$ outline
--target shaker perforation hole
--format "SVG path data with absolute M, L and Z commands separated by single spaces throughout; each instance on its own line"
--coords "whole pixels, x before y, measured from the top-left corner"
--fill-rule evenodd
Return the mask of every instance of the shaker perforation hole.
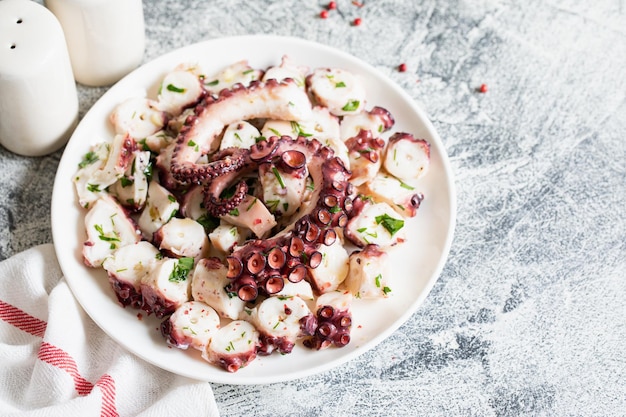
M 21 18 L 17 18 L 19 19 L 15 22 L 18 24 L 19 24 L 23 23 L 23 19 Z
M 15 49 L 16 47 L 16 43 L 15 45 L 14 43 L 10 45 L 10 49 Z

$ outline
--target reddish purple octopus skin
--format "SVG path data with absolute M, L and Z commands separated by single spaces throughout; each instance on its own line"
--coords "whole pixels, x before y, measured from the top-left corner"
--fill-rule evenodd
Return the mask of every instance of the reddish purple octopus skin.
M 352 319 L 350 311 L 346 309 L 342 310 L 337 309 L 329 305 L 319 307 L 316 315 L 317 327 L 312 337 L 308 338 L 303 341 L 304 346 L 311 349 L 320 350 L 325 349 L 333 345 L 337 347 L 342 347 L 347 345 L 351 341 L 350 332 L 352 323 Z
M 272 295 L 282 290 L 285 279 L 296 283 L 307 277 L 309 269 L 317 268 L 322 260 L 322 255 L 318 250 L 321 244 L 330 245 L 337 239 L 336 227 L 343 227 L 347 224 L 352 207 L 354 188 L 348 181 L 351 175 L 340 158 L 334 157 L 332 151 L 315 140 L 299 138 L 295 141 L 283 138 L 269 141 L 265 148 L 270 147 L 267 158 L 283 145 L 301 145 L 315 151 L 309 165 L 318 195 L 317 200 L 311 203 L 311 209 L 294 222 L 292 229 L 268 239 L 249 241 L 226 258 L 228 265 L 227 277 L 233 281 L 228 285 L 228 291 L 235 293 L 244 301 L 254 301 L 259 294 Z M 277 142 L 274 147 L 271 142 Z
M 360 156 L 369 160 L 370 162 L 375 163 L 379 161 L 381 153 L 385 146 L 385 142 L 383 139 L 374 137 L 371 131 L 361 129 L 357 135 L 347 140 L 345 143 L 350 152 L 358 152 Z
M 245 98 L 246 94 L 264 90 L 270 91 L 297 85 L 293 79 L 288 78 L 280 82 L 274 79 L 270 79 L 265 82 L 257 80 L 253 81 L 246 87 L 241 84 L 236 84 L 230 89 L 221 90 L 217 97 L 208 94 L 194 107 L 194 114 L 187 117 L 179 132 L 173 152 L 170 170 L 174 178 L 183 183 L 200 184 L 210 181 L 229 172 L 239 170 L 244 163 L 242 155 L 217 159 L 205 164 L 197 164 L 193 161 L 187 160 L 182 156 L 188 147 L 201 146 L 204 153 L 209 152 L 211 147 L 216 144 L 215 140 L 219 132 L 213 132 L 215 137 L 209 137 L 207 143 L 193 145 L 188 142 L 199 132 L 200 122 L 207 110 L 225 103 L 240 96 Z M 273 116 L 270 110 L 260 111 L 250 118 L 265 118 Z

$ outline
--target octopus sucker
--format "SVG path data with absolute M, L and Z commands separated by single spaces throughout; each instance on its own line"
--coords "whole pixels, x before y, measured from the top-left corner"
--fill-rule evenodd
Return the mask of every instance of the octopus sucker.
M 353 324 L 351 305 L 360 299 L 393 297 L 394 273 L 388 250 L 410 238 L 404 223 L 412 221 L 425 198 L 420 180 L 429 171 L 430 143 L 405 132 L 388 132 L 396 124 L 392 113 L 380 106 L 369 107 L 362 77 L 342 69 L 299 67 L 284 56 L 281 64 L 263 71 L 241 60 L 211 77 L 198 66 L 180 65 L 163 78 L 157 100 L 147 98 L 129 99 L 115 108 L 109 119 L 116 133 L 111 142 L 94 145 L 79 164 L 74 180 L 80 205 L 90 211 L 85 215 L 86 240 L 82 249 L 86 266 L 104 268 L 119 304 L 141 310 L 161 320 L 161 334 L 171 347 L 200 349 L 205 360 L 232 373 L 259 357 L 277 352 L 285 355 L 302 346 L 315 350 L 343 347 L 350 343 Z

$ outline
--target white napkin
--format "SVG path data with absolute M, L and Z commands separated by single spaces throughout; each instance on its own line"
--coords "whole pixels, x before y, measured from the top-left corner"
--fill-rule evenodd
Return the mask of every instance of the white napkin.
M 172 374 L 147 363 L 126 351 L 100 330 L 78 305 L 62 275 L 52 245 L 48 244 L 32 248 L 0 263 L 0 416 L 104 416 L 219 416 L 211 387 L 208 383 L 189 379 Z

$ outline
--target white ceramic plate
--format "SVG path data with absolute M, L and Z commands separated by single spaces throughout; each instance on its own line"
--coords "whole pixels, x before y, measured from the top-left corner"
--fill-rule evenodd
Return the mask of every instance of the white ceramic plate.
M 54 244 L 60 265 L 75 296 L 89 316 L 109 335 L 127 349 L 145 360 L 171 372 L 197 379 L 220 383 L 249 384 L 278 382 L 303 377 L 335 367 L 374 347 L 402 325 L 416 310 L 428 294 L 442 269 L 448 254 L 454 230 L 456 208 L 454 186 L 447 156 L 441 141 L 428 119 L 405 92 L 371 66 L 343 52 L 318 44 L 294 38 L 255 35 L 211 40 L 175 50 L 137 69 L 108 90 L 85 116 L 68 142 L 56 175 L 52 201 L 52 228 Z M 376 301 L 354 300 L 352 311 L 353 315 L 352 342 L 345 347 L 313 351 L 297 345 L 291 354 L 259 357 L 245 368 L 231 374 L 206 362 L 192 349 L 185 351 L 168 347 L 158 330 L 159 320 L 144 315 L 140 321 L 137 310 L 120 307 L 102 269 L 90 269 L 83 264 L 81 250 L 86 236 L 83 223 L 85 212 L 78 204 L 72 179 L 82 158 L 92 144 L 111 139 L 114 133 L 108 122 L 108 116 L 114 107 L 128 97 L 147 96 L 155 98 L 158 86 L 164 75 L 180 63 L 200 63 L 207 73 L 220 71 L 226 65 L 245 59 L 256 69 L 277 65 L 284 54 L 291 56 L 293 62 L 311 67 L 339 67 L 358 73 L 364 77 L 368 91 L 368 108 L 377 104 L 390 110 L 397 122 L 392 131 L 406 131 L 429 141 L 431 145 L 431 166 L 428 175 L 420 180 L 419 187 L 426 197 L 416 217 L 407 222 L 409 241 L 391 252 L 394 271 L 391 298 Z

